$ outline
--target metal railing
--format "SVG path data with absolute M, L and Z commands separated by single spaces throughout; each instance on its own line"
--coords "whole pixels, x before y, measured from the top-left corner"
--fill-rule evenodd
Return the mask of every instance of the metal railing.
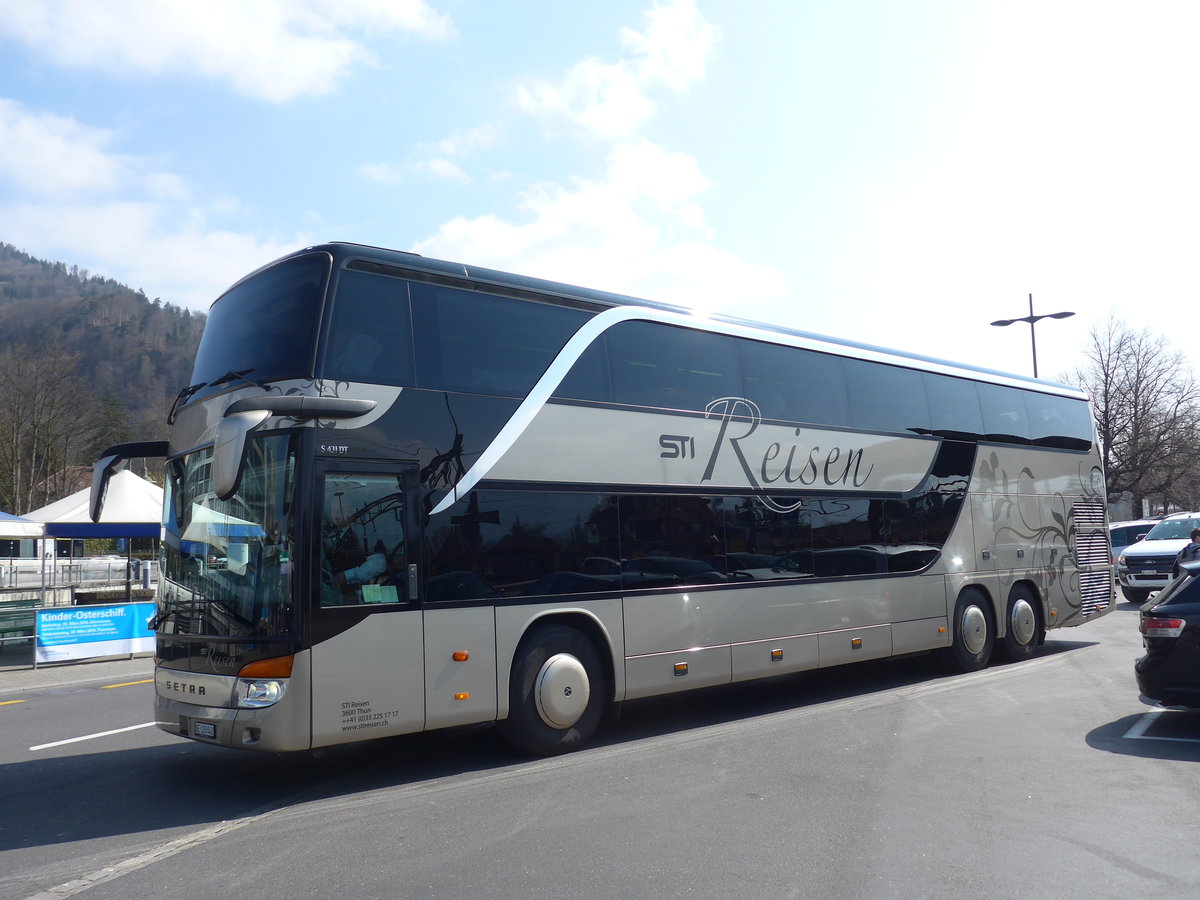
M 113 556 L 66 559 L 47 559 L 43 569 L 43 561 L 35 558 L 0 558 L 0 589 L 38 589 L 44 585 L 48 588 L 73 586 L 82 587 L 96 587 L 125 583 L 130 562 L 124 557 Z M 157 581 L 157 565 L 155 561 L 133 559 L 130 576 L 135 583 L 144 586 L 147 580 L 152 584 Z

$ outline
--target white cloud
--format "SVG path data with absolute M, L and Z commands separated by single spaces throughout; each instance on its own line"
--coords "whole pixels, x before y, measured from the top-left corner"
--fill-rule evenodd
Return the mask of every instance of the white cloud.
M 656 5 L 647 14 L 648 26 L 644 34 L 628 29 L 621 29 L 622 43 L 638 57 L 639 80 L 646 82 L 660 81 L 677 90 L 683 90 L 689 83 L 701 79 L 710 53 L 718 35 L 718 30 L 701 16 L 692 0 L 679 0 L 673 3 Z
M 497 143 L 500 137 L 500 130 L 496 125 L 486 124 L 464 131 L 455 133 L 435 143 L 436 151 L 447 156 L 458 157 L 467 156 L 492 147 Z
M 0 220 L 4 225 L 4 240 L 38 256 L 66 261 L 196 309 L 205 309 L 218 293 L 243 274 L 287 251 L 312 242 L 301 234 L 285 244 L 222 228 L 212 223 L 240 213 L 239 202 L 220 193 L 197 201 L 197 193 L 182 176 L 158 169 L 151 159 L 117 154 L 110 149 L 117 135 L 68 118 L 31 112 L 15 102 L 0 98 L 0 180 L 12 188 L 0 195 Z
M 455 163 L 445 158 L 439 157 L 430 160 L 420 166 L 421 169 L 439 178 L 462 181 L 466 182 L 471 180 L 469 176 Z
M 619 36 L 629 56 L 611 63 L 590 58 L 582 60 L 569 70 L 559 82 L 529 81 L 518 88 L 517 101 L 523 109 L 548 121 L 564 120 L 604 139 L 617 139 L 634 133 L 653 114 L 654 105 L 648 94 L 652 87 L 663 85 L 678 91 L 702 77 L 705 66 L 719 33 L 698 11 L 693 0 L 676 0 L 668 4 L 657 4 L 646 13 L 647 27 L 643 33 L 624 28 Z
M 0 180 L 8 181 L 18 192 L 37 195 L 67 195 L 80 192 L 112 190 L 118 185 L 132 160 L 111 153 L 108 148 L 113 139 L 113 132 L 83 125 L 72 119 L 47 113 L 34 113 L 14 101 L 0 98 Z
M 458 132 L 437 141 L 418 144 L 411 153 L 418 161 L 405 164 L 383 163 L 368 163 L 359 166 L 359 174 L 380 184 L 394 186 L 403 183 L 407 172 L 430 175 L 437 178 L 466 182 L 473 180 L 458 161 L 475 155 L 494 146 L 500 138 L 500 129 L 491 123 Z
M 358 173 L 368 179 L 381 184 L 392 186 L 399 184 L 403 181 L 403 174 L 396 166 L 386 163 L 367 163 L 359 166 Z
M 34 255 L 79 264 L 99 276 L 110 277 L 165 300 L 204 312 L 218 294 L 240 277 L 279 256 L 314 242 L 309 235 L 299 234 L 286 241 L 264 240 L 255 235 L 212 226 L 208 210 L 165 203 L 121 200 L 89 203 L 16 203 L 0 206 L 0 218 L 5 224 L 5 241 Z
M 18 40 L 66 67 L 134 75 L 176 73 L 226 81 L 238 92 L 259 99 L 282 103 L 303 94 L 324 94 L 349 67 L 373 61 L 357 34 L 402 31 L 433 39 L 448 37 L 454 30 L 449 19 L 433 12 L 424 0 L 344 0 L 332 4 L 311 0 L 203 0 L 105 0 L 48 0 L 32 3 L 21 0 L 0 0 L 0 35 Z
M 778 271 L 746 262 L 706 242 L 707 234 L 697 232 L 703 218 L 695 198 L 707 184 L 694 160 L 684 154 L 670 153 L 644 140 L 614 147 L 605 176 L 598 180 L 577 180 L 569 187 L 549 183 L 528 189 L 520 206 L 529 217 L 525 223 L 510 222 L 492 214 L 475 218 L 458 217 L 444 224 L 435 235 L 413 247 L 419 253 L 676 303 L 703 310 L 729 310 L 746 300 L 774 300 L 787 291 Z
M 714 246 L 700 197 L 709 184 L 695 157 L 666 150 L 636 134 L 655 111 L 650 95 L 656 89 L 682 90 L 702 76 L 718 33 L 699 13 L 693 0 L 679 0 L 650 7 L 643 32 L 625 29 L 619 33 L 626 55 L 611 63 L 588 57 L 569 69 L 558 83 L 527 81 L 516 89 L 519 107 L 547 121 L 565 121 L 612 143 L 605 171 L 598 177 L 530 186 L 519 203 L 522 222 L 493 215 L 454 218 L 414 248 L 418 252 L 687 306 L 701 311 L 744 311 L 748 303 L 766 303 L 784 296 L 788 290 L 778 270 L 748 262 Z

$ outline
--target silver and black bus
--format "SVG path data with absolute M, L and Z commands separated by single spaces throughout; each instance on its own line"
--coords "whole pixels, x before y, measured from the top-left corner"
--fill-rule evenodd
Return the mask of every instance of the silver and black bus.
M 334 243 L 298 251 L 243 278 L 213 303 L 189 384 L 174 404 L 169 441 L 115 447 L 98 463 L 93 506 L 102 504 L 107 475 L 131 455 L 165 455 L 167 470 L 156 666 L 157 723 L 170 733 L 230 747 L 289 751 L 495 719 L 514 746 L 537 755 L 568 751 L 589 739 L 606 707 L 626 700 L 921 651 L 939 651 L 962 670 L 980 669 L 997 653 L 1018 660 L 1033 655 L 1049 629 L 1082 624 L 1113 607 L 1103 478 L 1087 396 L 1074 388 L 820 336 L 366 246 Z

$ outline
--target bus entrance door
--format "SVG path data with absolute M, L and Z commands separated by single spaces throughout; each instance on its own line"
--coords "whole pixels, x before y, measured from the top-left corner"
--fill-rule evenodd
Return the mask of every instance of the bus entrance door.
M 338 462 L 317 471 L 323 510 L 316 557 L 320 559 L 319 588 L 312 619 L 312 742 L 314 747 L 419 731 L 425 727 L 423 626 L 416 594 L 419 521 L 415 515 L 414 488 L 418 477 L 415 468 Z

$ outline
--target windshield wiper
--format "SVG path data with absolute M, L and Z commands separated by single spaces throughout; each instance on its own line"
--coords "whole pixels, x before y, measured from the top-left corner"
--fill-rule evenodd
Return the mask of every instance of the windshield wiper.
M 211 382 L 209 386 L 216 387 L 216 386 L 237 381 L 241 381 L 269 392 L 270 388 L 266 385 L 246 377 L 255 370 L 252 368 L 242 370 L 238 371 L 230 370 L 223 375 Z
M 184 388 L 179 393 L 175 399 L 169 412 L 167 418 L 167 425 L 173 424 L 178 408 L 183 404 L 200 389 L 207 386 L 208 382 L 202 381 Z

